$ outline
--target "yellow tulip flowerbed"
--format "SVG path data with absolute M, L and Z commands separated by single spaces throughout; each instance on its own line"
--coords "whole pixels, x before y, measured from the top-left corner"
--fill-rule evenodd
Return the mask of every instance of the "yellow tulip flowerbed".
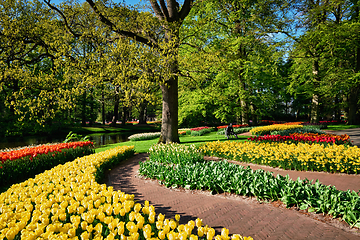
M 146 201 L 144 205 L 134 202 L 134 195 L 130 195 L 120 191 L 114 191 L 112 187 L 97 183 L 95 179 L 96 171 L 115 158 L 122 159 L 134 153 L 133 147 L 123 146 L 76 159 L 63 165 L 59 165 L 22 183 L 12 185 L 8 190 L 0 195 L 0 240 L 5 239 L 80 239 L 118 239 L 127 240 L 150 239 L 188 239 L 195 240 L 199 237 L 211 239 L 215 236 L 215 231 L 207 226 L 203 227 L 199 218 L 196 222 L 191 221 L 184 225 L 179 225 L 179 216 L 174 220 L 165 219 L 164 215 L 159 214 L 156 218 L 155 208 Z M 216 235 L 215 239 L 229 239 L 228 230 L 224 228 L 220 237 Z M 231 239 L 244 239 L 239 235 L 233 235 Z M 197 225 L 196 235 L 192 234 L 194 230 Z
M 259 136 L 262 135 L 269 134 L 274 131 L 281 131 L 290 129 L 303 128 L 303 125 L 291 124 L 293 125 L 283 124 L 275 124 L 271 125 L 252 128 L 250 131 L 251 134 Z
M 336 172 L 354 173 L 356 174 L 360 172 L 360 150 L 357 146 L 351 147 L 347 147 L 343 145 L 331 145 L 326 147 L 322 145 L 317 144 L 297 143 L 299 144 L 279 143 L 272 143 L 240 142 L 230 141 L 222 142 L 219 141 L 215 142 L 209 142 L 199 148 L 204 152 L 205 155 L 222 157 L 224 158 L 236 160 L 243 162 L 248 162 L 286 169 L 315 171 Z

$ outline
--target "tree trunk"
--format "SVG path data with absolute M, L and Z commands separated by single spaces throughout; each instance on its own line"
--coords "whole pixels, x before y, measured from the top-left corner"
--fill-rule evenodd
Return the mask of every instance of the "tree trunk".
M 163 99 L 162 112 L 162 118 L 161 135 L 159 139 L 159 143 L 180 143 L 178 132 L 178 76 L 179 64 L 177 58 L 179 54 L 178 52 L 179 48 L 179 28 L 168 31 L 165 33 L 166 42 L 171 44 L 172 46 L 166 55 L 167 59 L 168 74 L 169 74 L 164 82 L 160 84 Z
M 116 126 L 116 124 L 118 120 L 119 103 L 119 86 L 116 86 L 115 88 L 114 105 L 114 109 L 113 116 L 111 124 L 111 126 Z
M 102 110 L 101 108 L 102 116 L 102 123 L 104 126 L 106 122 L 104 121 L 106 121 L 105 117 L 106 119 L 105 114 L 105 100 L 104 89 L 102 89 L 102 99 L 101 106 Z
M 247 103 L 245 99 L 241 99 L 240 101 L 241 107 L 241 124 L 249 124 L 249 108 Z
M 319 94 L 317 93 L 317 89 L 320 82 L 319 69 L 319 61 L 316 59 L 315 58 L 313 65 L 313 72 L 314 84 L 313 88 L 315 89 L 312 98 L 310 116 L 310 121 L 311 123 L 315 123 L 319 122 Z
M 319 96 L 317 94 L 313 94 L 312 98 L 311 109 L 310 121 L 311 123 L 315 123 L 319 122 Z
M 86 90 L 84 90 L 82 98 L 82 110 L 81 114 L 82 118 L 82 126 L 86 126 Z
M 145 100 L 144 102 L 140 104 L 139 119 L 139 124 L 147 124 L 147 110 L 146 112 L 147 103 Z
M 360 118 L 359 107 L 358 103 L 360 91 L 359 92 L 359 87 L 355 87 L 351 88 L 348 99 L 348 104 L 349 108 L 348 113 L 348 124 L 353 125 L 355 125 L 360 124 Z
M 122 121 L 121 125 L 124 126 L 126 125 L 126 118 L 128 114 L 128 107 L 124 106 L 123 107 L 122 117 Z
M 340 121 L 341 119 L 341 113 L 339 103 L 340 105 L 339 96 L 337 95 L 334 100 L 335 101 L 336 109 L 334 111 L 334 118 L 335 118 L 334 120 Z
M 161 137 L 159 142 L 164 143 L 172 143 L 170 142 L 178 143 L 180 142 L 178 134 L 178 76 L 173 76 L 164 84 L 160 85 L 162 92 L 163 97 L 162 114 L 162 118 Z

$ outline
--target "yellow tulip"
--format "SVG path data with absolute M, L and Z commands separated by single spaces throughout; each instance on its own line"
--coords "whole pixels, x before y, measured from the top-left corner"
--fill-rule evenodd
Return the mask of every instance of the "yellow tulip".
M 202 219 L 197 218 L 195 221 L 196 225 L 198 228 L 202 226 Z
M 158 221 L 164 221 L 165 217 L 166 216 L 160 213 L 158 216 Z
M 222 240 L 222 237 L 220 235 L 216 235 L 215 238 L 215 240 Z
M 76 236 L 76 228 L 72 228 L 68 230 L 68 236 L 71 237 L 71 238 Z
M 178 236 L 180 240 L 186 240 L 188 236 L 188 234 L 187 233 L 183 231 L 184 232 L 179 232 L 179 236 Z
M 198 236 L 192 234 L 189 239 L 190 240 L 198 240 Z
M 215 230 L 213 228 L 209 228 L 207 232 L 207 240 L 211 240 L 215 235 Z
M 165 235 L 164 231 L 159 231 L 158 236 L 161 240 L 164 240 L 166 235 Z
M 123 221 L 120 222 L 117 224 L 118 234 L 121 235 L 125 232 L 124 231 L 125 222 L 121 222 Z
M 172 230 L 176 229 L 177 225 L 177 223 L 173 220 L 171 219 L 169 223 L 169 225 Z
M 99 234 L 103 233 L 102 232 L 103 226 L 101 223 L 98 223 L 94 228 L 95 231 Z
M 205 233 L 205 229 L 204 228 L 200 226 L 199 228 L 198 226 L 198 229 L 197 233 L 199 237 L 203 237 L 204 233 Z
M 132 211 L 133 212 L 130 212 L 129 216 L 129 220 L 132 221 L 136 220 L 135 219 L 136 213 Z
M 227 235 L 229 234 L 229 230 L 225 228 L 223 228 L 221 232 L 221 236 L 222 240 L 228 240 L 231 238 Z
M 141 204 L 137 203 L 136 205 L 135 203 L 134 209 L 135 213 L 139 213 L 141 209 Z

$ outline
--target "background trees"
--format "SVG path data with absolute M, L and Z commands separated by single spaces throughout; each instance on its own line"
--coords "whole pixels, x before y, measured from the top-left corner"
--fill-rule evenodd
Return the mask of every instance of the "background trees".
M 360 66 L 359 2 L 352 0 L 332 1 L 327 0 L 295 1 L 268 0 L 264 1 L 202 1 L 148 0 L 149 7 L 141 10 L 111 1 L 87 1 L 82 3 L 67 1 L 57 5 L 48 0 L 29 0 L 25 1 L 0 1 L 0 87 L 1 135 L 13 135 L 33 133 L 58 129 L 75 123 L 92 124 L 96 121 L 116 125 L 117 121 L 136 118 L 145 123 L 147 112 L 157 113 L 162 120 L 162 142 L 178 142 L 177 126 L 194 126 L 232 122 L 254 124 L 262 119 L 318 121 L 324 119 L 340 119 L 342 115 L 351 124 L 359 124 Z

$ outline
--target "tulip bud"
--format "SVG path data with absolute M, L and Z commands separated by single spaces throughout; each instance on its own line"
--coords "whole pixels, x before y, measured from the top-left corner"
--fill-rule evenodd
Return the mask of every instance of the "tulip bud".
M 215 235 L 215 230 L 213 228 L 209 228 L 207 232 L 207 240 L 211 240 Z
M 195 222 L 197 227 L 201 227 L 202 225 L 202 219 L 198 218 L 195 220 Z

